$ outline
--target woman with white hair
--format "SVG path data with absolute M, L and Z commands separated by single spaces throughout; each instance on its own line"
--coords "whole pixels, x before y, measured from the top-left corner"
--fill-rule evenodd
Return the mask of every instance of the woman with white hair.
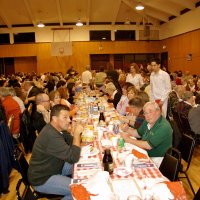
M 122 95 L 121 92 L 116 89 L 115 85 L 111 82 L 110 81 L 107 85 L 106 83 L 106 91 L 109 96 L 108 102 L 111 103 L 113 103 L 114 108 L 116 108 L 118 103 L 119 102 Z

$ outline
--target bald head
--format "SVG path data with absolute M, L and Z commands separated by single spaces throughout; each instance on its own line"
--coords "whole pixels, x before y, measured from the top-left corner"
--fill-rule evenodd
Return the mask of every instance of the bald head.
M 50 100 L 48 95 L 44 93 L 41 93 L 37 95 L 35 99 L 36 105 L 43 105 L 47 111 L 48 110 L 50 109 Z

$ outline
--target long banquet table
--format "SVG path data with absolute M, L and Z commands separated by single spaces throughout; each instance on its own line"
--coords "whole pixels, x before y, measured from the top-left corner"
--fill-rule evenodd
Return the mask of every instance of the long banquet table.
M 112 137 L 119 137 L 119 135 L 115 135 L 109 127 L 116 123 L 120 123 L 118 114 L 116 112 L 104 99 L 96 99 L 92 97 L 89 97 L 84 94 L 84 96 L 80 95 L 77 100 L 79 109 L 74 121 L 85 124 L 85 134 L 91 136 L 91 142 L 85 143 L 84 144 L 79 162 L 74 165 L 72 184 L 83 184 L 89 192 L 93 194 L 97 194 L 97 196 L 91 196 L 92 200 L 103 199 L 101 200 L 112 199 L 124 200 L 131 199 L 163 199 L 180 199 L 184 200 L 187 199 L 184 189 L 181 182 L 170 182 L 164 177 L 156 166 L 148 156 L 146 151 L 130 144 L 125 144 L 124 148 L 119 148 L 118 146 L 113 146 Z M 114 172 L 108 176 L 103 173 L 102 161 L 105 148 L 109 147 L 113 155 Z M 104 112 L 107 123 L 102 125 L 98 125 L 98 118 L 99 114 L 95 109 L 94 113 L 91 113 L 91 106 L 95 106 L 97 103 L 104 107 Z M 147 159 L 139 159 L 132 154 L 133 149 L 146 155 L 147 155 Z M 128 165 L 129 173 L 125 174 L 117 173 L 119 169 L 127 169 L 127 161 L 130 157 L 132 158 L 130 167 Z M 101 139 L 98 135 L 101 132 L 103 132 Z M 88 151 L 88 147 L 95 151 L 92 152 Z M 101 177 L 105 175 L 105 179 Z M 111 192 L 113 195 L 109 196 Z M 83 150 L 87 149 L 87 151 Z

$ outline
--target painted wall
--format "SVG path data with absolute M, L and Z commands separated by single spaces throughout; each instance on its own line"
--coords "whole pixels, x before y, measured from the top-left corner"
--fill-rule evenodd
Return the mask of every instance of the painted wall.
M 200 7 L 190 11 L 189 12 L 177 17 L 169 22 L 164 24 L 160 26 L 160 40 L 168 38 L 174 36 L 189 32 L 197 29 L 200 29 L 200 19 L 199 21 L 200 15 Z
M 161 44 L 162 52 L 168 52 L 169 59 L 168 62 L 168 66 L 170 71 L 181 70 L 184 72 L 188 70 L 193 74 L 200 74 L 200 29 L 195 31 L 194 31 L 184 34 L 170 38 L 163 40 L 162 40 L 160 44 Z M 192 56 L 191 60 L 187 60 L 189 59 L 188 55 L 191 54 Z

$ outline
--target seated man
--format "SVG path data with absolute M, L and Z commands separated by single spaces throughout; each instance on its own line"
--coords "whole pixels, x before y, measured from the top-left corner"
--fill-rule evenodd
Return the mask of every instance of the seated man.
M 200 115 L 200 94 L 197 94 L 195 99 L 196 107 L 192 108 L 189 112 L 188 117 L 189 123 L 192 131 L 200 138 L 200 125 L 199 121 Z
M 51 111 L 51 119 L 50 123 L 45 126 L 40 133 L 35 142 L 33 149 L 32 156 L 30 160 L 30 165 L 28 171 L 28 178 L 31 184 L 36 191 L 49 194 L 54 194 L 61 195 L 65 196 L 64 199 L 71 200 L 72 198 L 69 186 L 72 180 L 66 175 L 72 175 L 72 164 L 77 163 L 80 157 L 80 135 L 84 129 L 80 124 L 75 126 L 73 134 L 73 138 L 69 133 L 64 133 L 68 128 L 70 120 L 69 117 L 69 108 L 66 106 L 58 104 L 53 107 Z
M 152 157 L 163 157 L 168 149 L 173 146 L 172 145 L 172 129 L 168 121 L 161 115 L 161 111 L 158 104 L 154 102 L 148 102 L 144 105 L 143 109 L 145 117 L 145 121 L 143 123 L 137 130 L 135 129 L 134 128 L 131 135 L 137 138 L 141 138 L 141 140 L 135 140 L 130 138 L 130 134 L 125 133 L 121 133 L 121 135 L 124 139 L 126 143 L 127 142 L 137 146 L 143 149 L 147 150 L 149 156 Z
M 33 112 L 31 117 L 33 129 L 36 131 L 37 129 L 38 133 L 39 133 L 46 124 L 50 122 L 50 111 L 49 113 L 50 105 L 50 100 L 48 95 L 44 93 L 41 93 L 37 95 L 35 99 L 36 107 L 36 111 Z
M 35 99 L 36 95 L 40 93 L 41 92 L 39 88 L 36 87 L 32 81 L 24 81 L 22 84 L 23 91 L 25 92 L 26 96 L 26 98 L 24 102 L 27 106 L 27 108 L 29 104 L 32 103 L 34 104 L 35 103 Z
M 191 130 L 188 119 L 188 115 L 190 110 L 191 110 L 194 105 L 195 107 L 195 99 L 193 93 L 194 92 L 188 91 L 184 91 L 186 92 L 182 94 L 182 100 L 184 100 L 180 102 L 176 105 L 176 109 L 175 107 L 177 113 L 179 117 L 180 122 L 179 122 L 181 126 L 182 131 L 186 132 L 186 131 L 190 132 Z
M 122 128 L 123 131 L 129 132 L 131 133 L 133 128 L 135 129 L 139 128 L 142 124 L 145 118 L 144 115 L 143 111 L 143 107 L 145 103 L 145 102 L 141 97 L 137 96 L 136 97 L 130 100 L 129 101 L 128 112 L 129 110 L 129 115 L 130 117 L 130 113 L 132 117 L 126 118 L 129 119 L 126 127 L 125 124 Z M 133 117 L 134 119 L 132 122 Z M 132 128 L 128 128 L 131 127 L 132 127 Z
M 173 112 L 175 112 L 176 107 L 178 103 L 182 101 L 181 97 L 182 97 L 183 94 L 186 90 L 184 86 L 182 85 L 177 85 L 169 94 L 168 102 L 167 111 L 167 115 L 169 119 L 172 119 L 173 117 Z

